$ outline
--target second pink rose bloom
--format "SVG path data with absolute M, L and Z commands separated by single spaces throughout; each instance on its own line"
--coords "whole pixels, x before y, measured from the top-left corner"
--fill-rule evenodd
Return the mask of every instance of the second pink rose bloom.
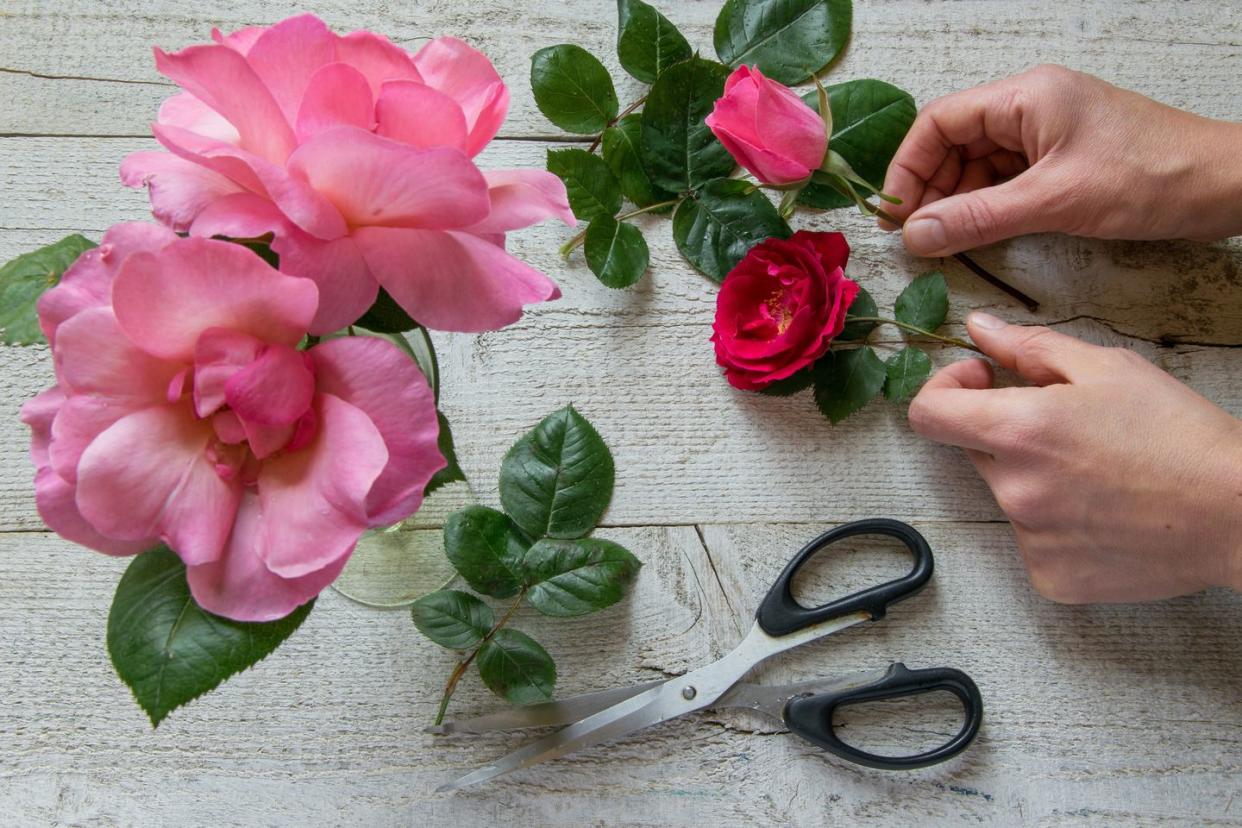
M 434 329 L 474 332 L 499 328 L 518 320 L 525 305 L 560 296 L 553 280 L 504 251 L 505 234 L 552 217 L 574 224 L 563 183 L 549 172 L 534 169 L 481 171 L 472 160 L 495 135 L 506 114 L 509 97 L 505 85 L 486 56 L 453 37 L 434 39 L 413 55 L 379 35 L 364 31 L 339 36 L 314 15 L 301 15 L 267 27 L 252 27 L 170 54 L 156 49 L 157 68 L 185 90 L 164 102 L 152 130 L 167 152 L 137 151 L 122 162 L 122 180 L 129 186 L 148 186 L 154 215 L 172 229 L 198 236 L 258 237 L 272 232 L 282 272 L 312 279 L 319 287 L 319 306 L 309 329 L 314 334 L 330 333 L 355 321 L 373 304 L 382 285 L 413 318 Z
M 804 181 L 822 164 L 829 145 L 823 121 L 793 90 L 764 76 L 758 69 L 743 65 L 737 68 L 726 81 L 724 96 L 718 100 L 705 122 L 738 163 L 764 184 L 786 185 Z

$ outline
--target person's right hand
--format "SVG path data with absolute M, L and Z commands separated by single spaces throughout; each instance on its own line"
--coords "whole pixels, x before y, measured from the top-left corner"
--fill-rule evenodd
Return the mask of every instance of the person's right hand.
M 1242 232 L 1242 125 L 1215 121 L 1169 107 L 1085 74 L 1054 66 L 1040 66 L 1018 75 L 935 100 L 922 109 L 888 169 L 883 191 L 904 201 L 886 210 L 903 221 L 906 248 L 917 255 L 942 256 L 1026 233 L 1056 231 L 1099 238 L 1215 240 Z

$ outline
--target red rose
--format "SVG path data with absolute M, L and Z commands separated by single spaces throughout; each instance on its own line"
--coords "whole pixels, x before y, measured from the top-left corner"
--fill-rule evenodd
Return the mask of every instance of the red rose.
M 753 247 L 725 279 L 718 296 L 713 338 L 717 362 L 721 365 L 730 384 L 742 390 L 758 390 L 778 380 L 785 379 L 822 357 L 843 328 L 847 311 L 860 290 L 858 284 L 846 278 L 843 272 L 850 251 L 843 234 L 799 231 L 788 239 L 771 238 Z

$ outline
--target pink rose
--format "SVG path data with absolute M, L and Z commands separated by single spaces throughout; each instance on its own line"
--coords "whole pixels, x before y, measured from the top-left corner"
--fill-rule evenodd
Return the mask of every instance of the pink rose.
M 311 279 L 319 286 L 320 305 L 309 332 L 324 334 L 353 323 L 373 304 L 381 284 L 413 318 L 434 329 L 474 332 L 495 329 L 517 321 L 524 305 L 559 297 L 559 289 L 545 275 L 504 252 L 504 234 L 554 216 L 573 224 L 563 183 L 545 170 L 480 171 L 471 159 L 493 138 L 507 111 L 508 91 L 486 56 L 452 37 L 432 40 L 413 56 L 382 37 L 363 30 L 339 37 L 314 15 L 301 15 L 267 27 L 246 28 L 227 36 L 213 31 L 214 44 L 193 46 L 171 54 L 155 49 L 157 69 L 186 90 L 164 101 L 152 131 L 169 153 L 145 151 L 130 154 L 121 165 L 124 184 L 148 187 L 155 217 L 173 229 L 201 236 L 257 237 L 271 232 L 282 272 Z
M 312 281 L 281 274 L 238 244 L 185 238 L 157 225 L 130 223 L 110 228 L 99 247 L 84 254 L 39 302 L 40 321 L 53 350 L 57 384 L 23 406 L 22 418 L 31 427 L 37 506 L 47 525 L 65 538 L 113 555 L 131 555 L 164 541 L 186 562 L 189 585 L 198 603 L 213 613 L 248 622 L 280 618 L 316 595 L 339 574 L 364 529 L 401 520 L 417 510 L 430 477 L 446 464 L 437 447 L 438 427 L 433 395 L 415 364 L 394 345 L 374 337 L 341 337 L 301 351 L 297 347 L 317 307 L 318 291 Z
M 719 292 L 713 333 L 717 363 L 723 367 L 730 385 L 745 390 L 757 390 L 811 365 L 828 351 L 833 338 L 842 333 L 848 309 L 859 292 L 858 284 L 844 277 L 843 270 L 849 255 L 849 246 L 841 233 L 799 231 L 788 239 L 771 238 L 753 247 L 725 279 Z
M 824 123 L 819 114 L 809 107 L 789 88 L 764 76 L 758 69 L 741 65 L 731 74 L 726 83 L 724 96 L 716 101 L 714 109 L 705 122 L 738 163 L 763 183 L 781 185 L 803 181 L 822 165 L 828 146 Z

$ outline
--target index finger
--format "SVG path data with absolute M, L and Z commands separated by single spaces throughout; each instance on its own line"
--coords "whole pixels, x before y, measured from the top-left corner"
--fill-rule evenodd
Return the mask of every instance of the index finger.
M 998 149 L 1019 151 L 1023 149 L 1020 118 L 1014 110 L 1014 79 L 1004 79 L 940 98 L 925 106 L 916 118 L 889 166 L 883 188 L 884 192 L 902 200 L 902 204 L 886 208 L 897 218 L 904 220 L 921 205 L 928 184 L 953 152 L 963 152 L 966 160 L 986 155 Z
M 1033 388 L 991 388 L 991 369 L 984 360 L 974 359 L 952 364 L 941 370 L 928 381 L 910 404 L 908 418 L 915 433 L 939 442 L 994 455 L 1007 444 L 1006 436 L 1012 430 L 1015 420 L 1035 405 L 1031 396 L 1040 390 Z

